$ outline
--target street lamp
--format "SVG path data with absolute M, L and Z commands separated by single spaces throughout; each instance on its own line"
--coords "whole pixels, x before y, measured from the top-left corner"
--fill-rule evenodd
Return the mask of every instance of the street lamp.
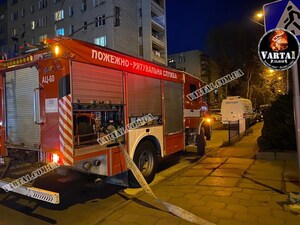
M 259 25 L 263 27 L 264 27 L 264 24 L 260 23 L 262 22 L 256 21 L 258 20 L 262 20 L 262 19 L 264 16 L 265 15 L 261 12 L 257 12 L 259 13 L 255 13 L 257 14 L 252 18 L 249 17 L 250 20 Z M 256 20 L 254 18 L 258 19 Z
M 261 19 L 263 16 L 263 14 L 264 13 L 260 12 L 256 14 L 256 18 L 257 17 Z

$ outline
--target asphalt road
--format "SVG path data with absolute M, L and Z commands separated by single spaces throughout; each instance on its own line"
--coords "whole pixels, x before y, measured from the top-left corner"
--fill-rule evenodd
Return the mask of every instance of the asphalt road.
M 3 191 L 0 192 L 0 225 L 26 225 L 30 224 L 39 225 L 53 224 L 66 225 L 93 225 L 106 216 L 111 214 L 115 209 L 125 204 L 128 200 L 125 193 L 130 194 L 136 194 L 143 190 L 127 188 L 108 184 L 94 184 L 95 177 L 83 176 L 76 174 L 71 174 L 72 179 L 67 179 L 61 176 L 54 174 L 50 174 L 37 181 L 36 185 L 46 189 L 59 192 L 61 196 L 61 203 L 58 205 L 54 205 L 27 198 L 19 195 L 6 193 Z M 158 172 L 155 179 L 151 185 L 155 185 L 170 176 L 187 167 L 192 163 L 200 159 L 196 154 L 196 148 L 190 147 L 188 151 L 176 153 L 175 155 L 165 158 L 159 163 Z M 212 140 L 207 142 L 207 151 L 211 151 L 223 144 L 227 137 L 226 130 L 217 129 L 213 131 Z

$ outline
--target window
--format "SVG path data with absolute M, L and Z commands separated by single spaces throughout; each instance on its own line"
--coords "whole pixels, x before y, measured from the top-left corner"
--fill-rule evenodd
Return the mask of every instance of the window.
M 87 5 L 86 0 L 82 0 L 81 11 L 86 11 L 87 9 Z
M 100 0 L 93 0 L 93 7 L 99 6 L 100 4 Z
M 32 30 L 36 29 L 36 23 L 33 19 L 33 21 L 31 21 L 31 30 Z
M 60 10 L 54 13 L 54 19 L 55 21 L 59 21 L 63 19 L 64 19 L 64 11 L 62 10 Z
M 38 5 L 39 10 L 43 9 L 47 7 L 47 0 L 39 0 Z
M 105 25 L 105 15 L 101 15 L 103 16 L 99 16 L 95 18 L 95 27 L 98 27 L 102 25 Z
M 30 12 L 33 13 L 34 13 L 34 5 L 31 5 Z
M 47 38 L 47 34 L 46 34 L 39 36 L 39 42 L 44 42 Z
M 18 12 L 15 12 L 11 14 L 11 21 L 15 21 L 18 20 Z
M 12 37 L 16 37 L 18 35 L 17 30 L 17 28 L 13 28 L 12 31 Z
M 197 89 L 197 85 L 195 84 L 191 84 L 189 85 L 190 89 L 190 93 L 192 93 L 196 91 Z M 197 99 L 192 100 L 195 101 L 197 101 Z
M 71 25 L 69 28 L 69 34 L 73 34 L 74 32 L 74 25 Z
M 26 30 L 25 32 L 26 28 L 25 24 L 22 24 L 22 26 L 21 33 L 22 31 L 21 37 L 24 38 L 25 34 Z
M 4 14 L 1 14 L 0 17 L 0 21 L 3 20 L 4 20 L 5 16 L 4 18 Z
M 56 35 L 60 35 L 64 36 L 64 28 L 60 28 L 56 30 Z
M 54 0 L 54 3 L 60 2 L 62 0 Z
M 142 27 L 139 27 L 139 36 L 142 37 L 143 35 L 143 31 Z
M 101 46 L 106 46 L 107 45 L 106 40 L 106 36 L 100 36 L 102 37 L 94 38 L 94 44 Z
M 86 31 L 87 29 L 87 22 L 85 20 L 83 27 L 83 31 Z
M 39 19 L 39 27 L 45 27 L 46 25 L 46 20 L 47 22 L 46 17 L 43 17 Z
M 25 15 L 25 8 L 22 8 L 21 11 L 21 16 L 24 17 Z
M 102 18 L 102 25 L 105 25 L 106 21 L 105 20 L 105 15 L 103 15 Z
M 140 8 L 139 11 L 139 16 L 142 17 L 142 8 Z
M 97 18 L 96 16 L 95 23 L 95 27 L 97 27 L 101 26 L 101 22 L 102 18 L 103 17 L 99 16 Z
M 12 0 L 11 6 L 12 5 L 17 4 L 17 0 Z
M 73 6 L 69 6 L 69 15 L 70 17 L 74 15 L 74 13 Z

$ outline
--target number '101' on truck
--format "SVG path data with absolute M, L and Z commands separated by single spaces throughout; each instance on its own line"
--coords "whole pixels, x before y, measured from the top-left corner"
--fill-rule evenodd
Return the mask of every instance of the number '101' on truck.
M 207 106 L 200 98 L 192 101 L 187 98 L 188 94 L 203 86 L 203 82 L 194 76 L 118 52 L 78 40 L 63 38 L 59 38 L 48 43 L 47 47 L 18 57 L 0 62 L 0 120 L 1 130 L 0 167 L 5 167 L 0 174 L 0 187 L 8 184 L 7 171 L 10 164 L 16 165 L 24 163 L 45 163 L 56 162 L 63 168 L 67 168 L 108 178 L 117 177 L 127 177 L 133 185 L 136 181 L 128 170 L 118 142 L 121 142 L 144 176 L 149 183 L 154 179 L 158 158 L 183 150 L 187 144 L 196 143 L 199 154 L 204 154 L 205 140 L 210 138 L 210 125 L 202 119 Z M 55 204 L 59 203 L 59 193 L 37 188 L 27 185 L 11 190 L 20 194 Z M 129 124 L 149 114 L 155 118 L 142 126 L 132 130 L 119 138 L 100 145 L 97 141 L 115 129 L 125 128 Z

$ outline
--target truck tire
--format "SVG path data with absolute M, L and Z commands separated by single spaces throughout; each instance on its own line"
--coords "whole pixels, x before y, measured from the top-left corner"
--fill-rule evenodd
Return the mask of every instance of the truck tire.
M 157 163 L 158 157 L 155 146 L 154 145 L 151 141 L 147 140 L 146 140 L 142 142 L 137 146 L 133 159 L 133 160 L 141 172 L 147 182 L 147 183 L 151 183 L 154 179 L 157 167 Z M 140 187 L 139 183 L 138 182 L 131 171 L 129 171 L 129 185 L 132 187 Z
M 199 156 L 203 156 L 205 153 L 205 143 L 204 130 L 205 129 L 201 128 L 199 136 L 198 134 L 196 138 L 197 149 L 197 153 Z

